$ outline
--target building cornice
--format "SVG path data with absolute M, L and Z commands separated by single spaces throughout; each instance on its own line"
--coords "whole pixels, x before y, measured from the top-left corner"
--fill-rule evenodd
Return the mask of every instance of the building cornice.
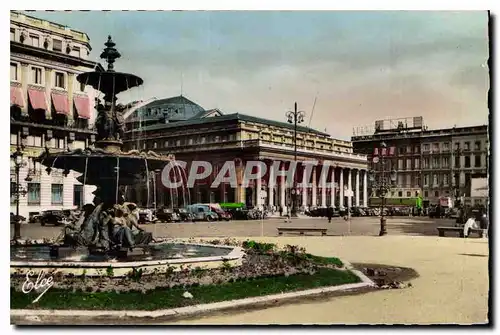
M 95 71 L 105 71 L 101 64 L 92 61 L 53 51 L 26 45 L 19 42 L 11 41 L 11 57 L 18 57 L 21 59 L 29 59 L 35 61 L 43 62 L 64 67 L 71 68 L 79 66 L 95 69 Z

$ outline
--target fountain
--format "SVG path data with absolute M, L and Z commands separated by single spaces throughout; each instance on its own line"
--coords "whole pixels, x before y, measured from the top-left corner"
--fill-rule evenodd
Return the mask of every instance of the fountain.
M 77 75 L 77 80 L 94 88 L 104 94 L 104 103 L 98 102 L 96 108 L 98 113 L 95 123 L 97 134 L 94 147 L 63 152 L 51 152 L 48 148 L 37 160 L 46 167 L 47 174 L 54 168 L 63 170 L 65 176 L 71 170 L 81 173 L 79 179 L 82 183 L 96 186 L 94 204 L 86 204 L 80 217 L 75 218 L 75 223 L 64 227 L 60 236 L 55 243 L 37 243 L 29 245 L 23 245 L 15 241 L 11 248 L 11 273 L 23 274 L 32 269 L 53 270 L 74 275 L 77 270 L 85 269 L 87 275 L 99 275 L 110 267 L 120 271 L 112 271 L 116 275 L 124 275 L 133 268 L 141 267 L 145 272 L 165 270 L 169 267 L 187 264 L 212 267 L 223 261 L 231 261 L 236 265 L 241 263 L 242 253 L 240 249 L 235 247 L 197 245 L 180 243 L 155 242 L 151 233 L 146 232 L 137 225 L 136 208 L 135 204 L 127 203 L 122 188 L 136 185 L 144 179 L 148 180 L 150 171 L 160 170 L 173 159 L 173 156 L 159 155 L 151 151 L 145 152 L 134 150 L 127 152 L 122 151 L 124 127 L 123 116 L 124 107 L 120 104 L 116 104 L 118 94 L 143 83 L 142 79 L 132 74 L 117 72 L 114 69 L 115 60 L 121 56 L 110 36 L 100 57 L 107 61 L 109 67 L 103 72 L 88 72 Z

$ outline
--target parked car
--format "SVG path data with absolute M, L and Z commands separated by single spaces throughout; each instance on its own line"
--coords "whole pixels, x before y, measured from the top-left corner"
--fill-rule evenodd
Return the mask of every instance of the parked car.
M 233 216 L 229 213 L 223 210 L 219 204 L 210 203 L 208 204 L 202 204 L 208 206 L 212 212 L 215 212 L 218 216 L 218 220 L 220 221 L 224 220 L 226 221 L 230 221 L 232 217 Z
M 47 211 L 42 211 L 40 219 L 40 222 L 42 226 L 48 225 L 52 225 L 59 226 L 64 224 L 65 218 L 66 216 L 63 210 L 45 210 Z M 68 214 L 70 213 L 65 213 Z
M 190 205 L 186 207 L 187 212 L 193 215 L 192 221 L 214 221 L 218 220 L 218 216 L 216 212 L 211 211 L 209 206 L 200 204 L 193 204 L 195 205 Z
M 180 219 L 177 213 L 175 213 L 173 209 L 162 207 L 157 210 L 157 217 L 159 221 L 166 222 L 178 222 L 181 220 Z
M 148 208 L 144 209 L 140 209 L 139 212 L 139 218 L 138 223 L 141 224 L 146 224 L 151 223 L 155 224 L 158 220 L 158 219 L 155 214 L 155 211 L 151 209 L 146 209 Z

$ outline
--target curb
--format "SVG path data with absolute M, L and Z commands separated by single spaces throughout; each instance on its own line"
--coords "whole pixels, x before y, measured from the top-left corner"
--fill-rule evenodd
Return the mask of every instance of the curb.
M 10 316 L 24 318 L 32 323 L 43 322 L 39 317 L 53 317 L 57 318 L 64 317 L 107 318 L 146 318 L 150 320 L 157 318 L 181 316 L 191 316 L 224 310 L 249 306 L 255 307 L 258 304 L 263 304 L 271 302 L 284 301 L 292 299 L 325 293 L 348 291 L 364 288 L 370 288 L 377 287 L 375 283 L 360 271 L 354 269 L 351 263 L 341 260 L 343 262 L 345 269 L 352 272 L 361 279 L 361 283 L 348 284 L 311 289 L 302 291 L 277 294 L 228 301 L 224 301 L 206 304 L 202 304 L 177 308 L 152 311 L 134 310 L 123 311 L 119 310 L 46 310 L 22 309 L 14 309 L 10 311 Z M 11 318 L 11 323 L 14 323 Z

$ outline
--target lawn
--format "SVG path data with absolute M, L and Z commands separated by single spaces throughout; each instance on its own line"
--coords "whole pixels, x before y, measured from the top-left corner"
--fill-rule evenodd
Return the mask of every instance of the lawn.
M 350 271 L 321 267 L 314 274 L 304 273 L 287 276 L 268 276 L 259 278 L 242 280 L 216 285 L 194 285 L 190 287 L 158 288 L 144 293 L 136 291 L 120 292 L 113 291 L 101 292 L 87 292 L 67 290 L 53 288 L 48 290 L 36 304 L 31 303 L 39 295 L 35 293 L 24 294 L 11 288 L 11 309 L 37 308 L 42 309 L 75 309 L 98 310 L 151 310 L 173 308 L 199 304 L 209 303 L 295 291 L 360 282 L 359 278 Z M 337 259 L 322 259 L 319 263 L 336 263 Z M 182 297 L 185 290 L 193 295 L 192 300 Z

